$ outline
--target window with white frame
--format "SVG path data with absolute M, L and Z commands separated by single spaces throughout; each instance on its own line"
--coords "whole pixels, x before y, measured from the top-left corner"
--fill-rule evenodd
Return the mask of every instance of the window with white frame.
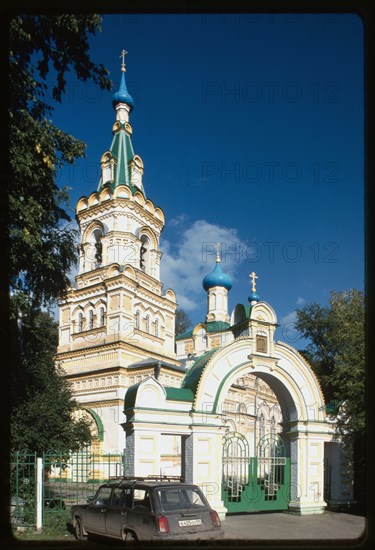
M 140 328 L 140 313 L 138 310 L 135 314 L 135 328 L 139 330 Z
M 150 316 L 148 315 L 146 315 L 145 320 L 145 331 L 149 333 L 150 331 Z

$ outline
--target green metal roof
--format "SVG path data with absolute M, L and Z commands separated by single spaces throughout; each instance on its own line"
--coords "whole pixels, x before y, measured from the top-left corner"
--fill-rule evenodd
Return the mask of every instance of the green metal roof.
M 212 321 L 205 323 L 200 323 L 205 326 L 208 333 L 219 332 L 226 330 L 230 328 L 230 323 L 229 323 L 222 321 Z M 176 336 L 175 340 L 181 340 L 192 336 L 195 326 L 194 328 L 187 331 Z
M 189 330 L 176 336 L 175 339 L 178 340 L 186 338 L 192 336 L 193 330 L 195 329 L 190 329 L 192 330 Z
M 230 327 L 230 323 L 229 323 L 222 321 L 211 321 L 206 323 L 207 331 L 207 332 L 211 333 L 212 332 L 217 332 L 221 331 L 226 330 Z
M 209 360 L 212 356 L 217 350 L 216 348 L 205 353 L 196 360 L 186 373 L 183 379 L 181 384 L 181 388 L 189 388 L 195 394 L 200 378 L 204 368 Z
M 137 382 L 139 383 L 134 384 L 131 386 L 129 386 L 125 394 L 124 403 L 124 410 L 134 407 L 136 399 L 138 389 L 141 382 Z
M 193 391 L 189 388 L 188 388 L 165 387 L 167 398 L 168 400 L 192 402 L 194 399 L 194 395 Z
M 164 387 L 166 394 L 167 400 L 178 401 L 192 402 L 194 398 L 194 394 L 192 390 L 188 388 Z M 128 388 L 125 394 L 124 405 L 124 410 L 134 407 L 135 405 L 137 394 L 141 381 Z
M 235 316 L 236 318 L 241 317 L 237 321 L 234 326 L 250 318 L 252 307 L 250 304 L 237 304 L 235 307 Z M 241 312 L 241 315 L 239 315 L 239 312 Z
M 126 123 L 120 122 L 119 130 L 115 131 L 110 148 L 110 152 L 114 160 L 113 173 L 113 179 L 110 183 L 104 182 L 104 185 L 101 177 L 98 187 L 98 193 L 105 187 L 109 187 L 113 190 L 120 185 L 126 185 L 131 189 L 133 196 L 136 191 L 140 191 L 145 195 L 144 190 L 131 184 L 131 173 L 129 163 L 134 157 L 134 151 L 130 134 L 126 131 L 125 124 Z

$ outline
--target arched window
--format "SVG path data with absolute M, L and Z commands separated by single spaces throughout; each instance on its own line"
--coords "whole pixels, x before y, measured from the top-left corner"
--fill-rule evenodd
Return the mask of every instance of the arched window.
M 135 328 L 139 330 L 140 328 L 140 313 L 138 310 L 135 314 Z
M 150 242 L 147 236 L 146 235 L 142 235 L 140 241 L 141 239 L 140 254 L 140 267 L 144 272 L 149 273 L 150 271 L 149 260 Z
M 97 262 L 97 265 L 100 266 L 102 262 L 102 244 L 100 238 L 95 242 L 95 258 Z
M 99 325 L 100 327 L 104 326 L 105 322 L 105 312 L 104 307 L 100 307 L 99 312 Z
M 207 338 L 206 331 L 204 328 L 200 328 L 197 333 L 196 336 L 196 347 L 197 351 L 203 351 L 206 349 L 207 345 Z
M 89 311 L 88 322 L 88 330 L 89 330 L 93 329 L 94 325 L 94 314 L 92 310 Z
M 150 331 L 150 317 L 148 314 L 145 319 L 145 331 L 149 333 Z
M 155 336 L 158 337 L 159 337 L 159 321 L 157 318 L 155 321 Z
M 102 242 L 101 240 L 103 236 L 102 230 L 99 228 L 95 228 L 92 235 L 94 248 L 93 250 L 94 254 L 95 263 L 95 267 L 97 267 L 101 266 L 102 262 Z
M 82 332 L 83 330 L 83 314 L 81 313 L 78 314 L 78 319 L 77 332 Z

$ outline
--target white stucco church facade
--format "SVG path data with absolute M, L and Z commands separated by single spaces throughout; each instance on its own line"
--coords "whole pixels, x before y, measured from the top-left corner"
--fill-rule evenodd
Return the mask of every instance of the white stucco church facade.
M 328 501 L 338 503 L 351 500 L 351 484 L 341 459 L 342 447 L 335 439 L 333 422 L 327 415 L 321 388 L 311 368 L 302 356 L 288 344 L 275 341 L 277 318 L 272 306 L 257 295 L 255 273 L 251 274 L 252 286 L 247 304 L 237 304 L 230 314 L 227 297 L 233 283 L 222 269 L 219 243 L 213 270 L 202 280 L 207 296 L 207 314 L 205 320 L 186 333 L 175 336 L 176 295 L 172 289 L 164 289 L 160 276 L 160 236 L 165 221 L 163 211 L 147 197 L 143 183 L 143 162 L 133 149 L 130 116 L 134 103 L 126 87 L 124 58 L 120 87 L 113 97 L 115 113 L 112 143 L 101 159 L 101 178 L 96 191 L 77 201 L 76 216 L 80 229 L 79 264 L 75 287 L 70 289 L 60 303 L 60 338 L 56 361 L 64 370 L 83 414 L 91 419 L 93 428 L 93 450 L 125 454 L 125 475 L 177 475 L 186 481 L 199 484 L 222 518 L 227 512 L 288 509 L 300 513 L 323 513 Z M 327 478 L 327 463 L 331 474 Z

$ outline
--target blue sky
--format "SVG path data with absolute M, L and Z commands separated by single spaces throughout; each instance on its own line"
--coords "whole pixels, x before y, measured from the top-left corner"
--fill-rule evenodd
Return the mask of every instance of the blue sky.
M 134 151 L 141 156 L 145 166 L 143 181 L 147 197 L 164 210 L 166 225 L 162 235 L 162 282 L 176 291 L 179 302 L 195 322 L 205 319 L 206 295 L 200 280 L 214 268 L 213 242 L 223 242 L 223 267 L 234 279 L 229 296 L 230 310 L 239 302 L 246 303 L 250 288 L 248 273 L 257 272 L 257 293 L 274 307 L 281 325 L 277 336 L 298 348 L 302 343 L 292 329 L 295 308 L 314 301 L 326 304 L 331 290 L 364 289 L 364 141 L 363 26 L 360 17 L 348 14 L 245 14 L 143 15 L 135 13 L 104 15 L 102 32 L 90 40 L 92 60 L 109 68 L 116 92 L 121 74 L 119 54 L 124 47 L 127 51 L 127 85 L 136 103 L 131 118 Z M 102 92 L 92 84 L 78 83 L 71 74 L 63 104 L 56 107 L 52 120 L 59 126 L 87 143 L 87 157 L 62 172 L 59 183 L 71 186 L 71 202 L 73 207 L 78 198 L 97 190 L 100 156 L 111 144 L 114 111 L 111 104 L 112 92 Z

